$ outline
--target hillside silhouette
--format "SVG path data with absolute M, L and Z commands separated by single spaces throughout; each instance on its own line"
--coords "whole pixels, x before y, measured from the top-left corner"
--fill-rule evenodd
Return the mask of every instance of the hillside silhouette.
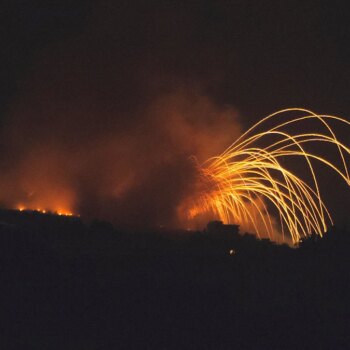
M 196 232 L 156 229 L 145 232 L 128 232 L 119 230 L 109 223 L 97 220 L 85 225 L 78 217 L 64 217 L 37 213 L 2 210 L 0 214 L 1 301 L 0 336 L 2 349 L 232 349 L 349 349 L 350 282 L 349 275 L 350 232 L 333 227 L 321 240 L 315 235 L 300 243 L 298 248 L 275 244 L 266 239 L 260 240 L 251 234 L 238 233 L 239 227 L 232 225 L 226 226 L 219 222 L 211 222 L 205 230 Z

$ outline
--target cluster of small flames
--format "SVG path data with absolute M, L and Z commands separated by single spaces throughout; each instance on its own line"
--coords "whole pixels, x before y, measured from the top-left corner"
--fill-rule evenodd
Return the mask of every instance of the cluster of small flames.
M 61 210 L 55 211 L 47 210 L 40 208 L 33 209 L 31 208 L 27 208 L 23 206 L 18 206 L 16 209 L 21 212 L 27 211 L 28 212 L 38 212 L 42 214 L 46 214 L 62 216 L 67 216 L 72 217 L 70 216 L 75 216 L 79 217 L 79 215 L 73 213 L 68 211 Z

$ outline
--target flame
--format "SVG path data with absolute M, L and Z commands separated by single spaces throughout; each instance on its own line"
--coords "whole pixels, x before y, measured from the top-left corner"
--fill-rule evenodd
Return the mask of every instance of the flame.
M 189 219 L 193 219 L 200 214 L 211 212 L 220 218 L 224 223 L 236 223 L 246 227 L 250 225 L 259 237 L 266 236 L 277 241 L 280 232 L 285 242 L 290 238 L 295 245 L 304 237 L 314 233 L 322 236 L 327 230 L 327 225 L 333 223 L 331 216 L 322 198 L 314 164 L 315 160 L 329 167 L 334 171 L 350 186 L 350 180 L 346 158 L 350 153 L 350 149 L 338 140 L 329 122 L 339 122 L 345 127 L 349 126 L 350 122 L 340 117 L 327 115 L 318 115 L 308 110 L 296 108 L 289 108 L 272 114 L 264 118 L 248 130 L 221 154 L 208 160 L 198 167 L 202 189 L 196 197 L 187 213 Z M 289 169 L 285 163 L 289 158 L 303 158 L 306 163 L 311 181 L 306 181 Z M 335 147 L 340 165 L 336 165 L 325 157 L 307 149 L 309 145 L 323 145 Z M 299 130 L 304 130 L 305 124 L 309 121 L 324 128 L 325 132 L 310 132 L 292 133 L 288 128 L 295 127 Z M 264 126 L 269 121 L 275 121 L 274 125 L 267 130 L 253 133 L 258 127 Z M 282 121 L 277 120 L 292 112 L 303 113 L 299 116 Z M 278 212 L 279 222 L 278 229 L 272 214 L 273 209 Z
M 67 210 L 60 209 L 56 210 L 52 210 L 39 208 L 34 209 L 32 208 L 28 208 L 22 205 L 18 205 L 15 209 L 21 212 L 25 211 L 34 212 L 38 212 L 42 214 L 48 214 L 62 216 L 74 216 L 79 217 L 80 215 Z

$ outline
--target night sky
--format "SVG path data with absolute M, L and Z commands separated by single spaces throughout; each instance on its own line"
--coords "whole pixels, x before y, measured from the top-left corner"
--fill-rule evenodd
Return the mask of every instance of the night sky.
M 193 171 L 187 161 L 192 153 L 202 160 L 225 149 L 240 132 L 265 115 L 286 107 L 304 107 L 319 113 L 328 113 L 350 119 L 349 39 L 349 11 L 333 2 L 251 1 L 64 1 L 52 1 L 7 1 L 0 6 L 1 33 L 0 76 L 1 178 L 2 206 L 14 206 L 24 199 L 25 203 L 41 203 L 46 200 L 53 206 L 62 204 L 77 212 L 112 219 L 117 215 L 119 221 L 157 224 L 170 223 L 175 224 L 174 209 L 187 195 L 193 181 Z M 333 196 L 333 205 L 340 201 L 338 196 Z M 59 194 L 61 203 L 54 203 Z

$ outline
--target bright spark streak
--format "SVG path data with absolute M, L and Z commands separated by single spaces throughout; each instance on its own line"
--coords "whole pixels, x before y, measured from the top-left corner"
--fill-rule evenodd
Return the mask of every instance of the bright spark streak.
M 308 110 L 296 108 L 291 108 L 276 112 L 264 118 L 247 131 L 220 155 L 209 159 L 203 164 L 198 166 L 204 188 L 187 214 L 191 218 L 205 212 L 214 212 L 225 223 L 236 223 L 242 225 L 252 224 L 259 238 L 264 230 L 271 239 L 276 239 L 277 232 L 271 221 L 271 207 L 277 209 L 281 231 L 284 238 L 289 235 L 295 245 L 303 238 L 314 232 L 321 236 L 327 231 L 327 224 L 333 223 L 331 216 L 322 199 L 315 169 L 313 164 L 315 160 L 326 165 L 336 172 L 350 186 L 349 172 L 346 158 L 350 153 L 350 149 L 338 140 L 329 122 L 336 122 L 345 127 L 350 127 L 350 122 L 340 117 L 316 114 Z M 293 157 L 298 157 L 305 160 L 311 179 L 308 183 L 286 168 L 285 161 Z M 336 165 L 321 155 L 306 150 L 309 144 L 326 145 L 335 147 L 341 166 Z M 318 124 L 326 130 L 324 132 L 294 133 L 288 132 L 287 128 L 293 125 L 299 130 L 303 130 L 305 124 L 308 120 Z M 291 112 L 303 113 L 304 115 L 281 122 L 277 119 Z M 261 132 L 253 133 L 256 129 L 271 121 L 275 123 L 273 127 Z M 257 143 L 265 145 L 260 147 Z

